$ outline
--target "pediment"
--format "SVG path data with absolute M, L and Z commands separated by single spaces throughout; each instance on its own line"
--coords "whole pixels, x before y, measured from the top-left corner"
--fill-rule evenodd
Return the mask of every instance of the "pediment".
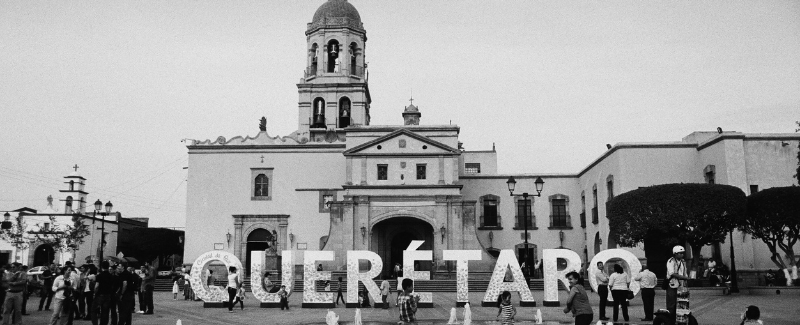
M 461 153 L 458 150 L 440 142 L 431 139 L 412 132 L 406 129 L 400 129 L 345 151 L 343 155 L 453 155 Z

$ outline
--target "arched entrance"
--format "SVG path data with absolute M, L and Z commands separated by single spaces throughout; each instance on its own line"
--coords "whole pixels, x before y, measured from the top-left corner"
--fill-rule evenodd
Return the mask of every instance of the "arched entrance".
M 432 226 L 426 222 L 416 218 L 408 217 L 396 217 L 384 220 L 374 225 L 372 231 L 370 250 L 374 251 L 380 255 L 384 263 L 383 275 L 391 276 L 396 263 L 403 264 L 403 252 L 413 240 L 424 240 L 423 244 L 418 250 L 433 250 L 435 245 L 433 230 Z M 433 271 L 431 261 L 419 261 L 416 270 Z
M 55 251 L 51 246 L 46 244 L 42 244 L 36 248 L 34 255 L 33 264 L 32 266 L 48 266 L 53 263 L 54 259 Z
M 262 252 L 272 247 L 275 236 L 271 232 L 263 228 L 259 228 L 252 231 L 247 237 L 246 252 L 245 259 L 246 257 L 246 265 L 244 266 L 248 272 L 245 274 L 250 274 L 251 262 L 251 251 L 260 251 Z

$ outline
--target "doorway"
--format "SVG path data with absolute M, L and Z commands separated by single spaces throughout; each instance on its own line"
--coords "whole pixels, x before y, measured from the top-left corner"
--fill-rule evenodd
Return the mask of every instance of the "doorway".
M 380 222 L 374 225 L 372 229 L 371 245 L 370 250 L 374 251 L 380 255 L 384 263 L 382 274 L 386 276 L 393 275 L 394 265 L 399 264 L 403 267 L 403 252 L 413 240 L 423 240 L 424 242 L 418 250 L 434 250 L 434 243 L 433 228 L 426 222 L 416 218 L 408 217 L 395 217 Z M 415 270 L 422 271 L 433 271 L 433 261 L 416 261 Z
M 46 244 L 42 244 L 36 248 L 34 255 L 33 266 L 48 266 L 53 263 L 55 252 L 51 246 Z
M 269 231 L 262 228 L 253 230 L 247 237 L 246 252 L 246 263 L 244 266 L 248 275 L 251 273 L 251 251 L 258 251 L 263 252 L 271 247 L 274 238 L 273 234 Z

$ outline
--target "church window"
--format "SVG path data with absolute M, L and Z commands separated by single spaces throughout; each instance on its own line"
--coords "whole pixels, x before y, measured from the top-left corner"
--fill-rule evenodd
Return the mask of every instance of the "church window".
M 377 165 L 377 179 L 380 180 L 387 180 L 388 178 L 388 165 L 384 164 L 381 164 Z
M 607 201 L 609 201 L 614 198 L 614 189 L 613 191 L 614 180 L 613 175 L 609 175 L 607 178 L 607 192 L 608 194 Z
M 594 183 L 592 191 L 593 199 L 592 218 L 592 222 L 593 224 L 597 224 L 599 223 L 598 212 L 598 208 L 597 187 Z
M 480 203 L 482 207 L 482 214 L 480 217 L 480 227 L 501 227 L 501 219 L 498 213 L 499 197 L 494 195 L 488 194 L 480 198 Z
M 586 226 L 586 204 L 585 191 L 581 191 L 581 210 L 580 219 L 581 227 L 585 228 Z
M 273 168 L 251 168 L 251 200 L 272 200 Z
M 480 163 L 465 163 L 465 173 L 468 174 L 480 174 Z
M 327 191 L 319 191 L 319 213 L 325 213 L 330 212 L 331 202 L 336 200 L 336 191 L 325 190 Z
M 340 50 L 340 46 L 338 40 L 332 40 L 328 42 L 327 49 L 327 72 L 331 73 L 336 72 L 340 72 L 341 66 L 341 60 L 339 55 Z
M 313 103 L 313 122 L 310 128 L 326 128 L 325 113 L 325 100 L 321 98 L 316 98 Z
M 568 197 L 564 195 L 560 194 L 556 194 L 549 197 L 549 200 L 551 205 L 550 228 L 571 228 L 571 222 L 568 209 Z
M 70 180 L 69 185 L 69 189 L 70 191 L 74 191 L 74 180 Z
M 351 123 L 351 103 L 350 98 L 344 97 L 339 100 L 339 105 L 338 128 L 344 128 L 348 127 Z
M 760 190 L 759 189 L 758 185 L 749 185 L 751 195 L 756 193 Z
M 68 213 L 72 213 L 73 197 L 71 196 L 67 196 L 65 201 L 66 211 L 64 212 Z
M 426 179 L 426 164 L 417 164 L 416 167 L 416 177 L 418 180 L 422 180 Z
M 255 183 L 255 187 L 254 196 L 259 197 L 263 197 L 268 196 L 269 183 L 269 179 L 263 174 L 258 174 L 260 175 L 256 176 Z

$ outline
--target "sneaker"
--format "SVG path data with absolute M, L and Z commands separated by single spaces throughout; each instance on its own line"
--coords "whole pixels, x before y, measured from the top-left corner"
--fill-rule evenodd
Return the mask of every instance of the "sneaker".
M 229 313 L 233 313 L 233 311 L 231 310 L 229 310 Z
M 136 311 L 137 314 L 144 314 L 144 311 Z

